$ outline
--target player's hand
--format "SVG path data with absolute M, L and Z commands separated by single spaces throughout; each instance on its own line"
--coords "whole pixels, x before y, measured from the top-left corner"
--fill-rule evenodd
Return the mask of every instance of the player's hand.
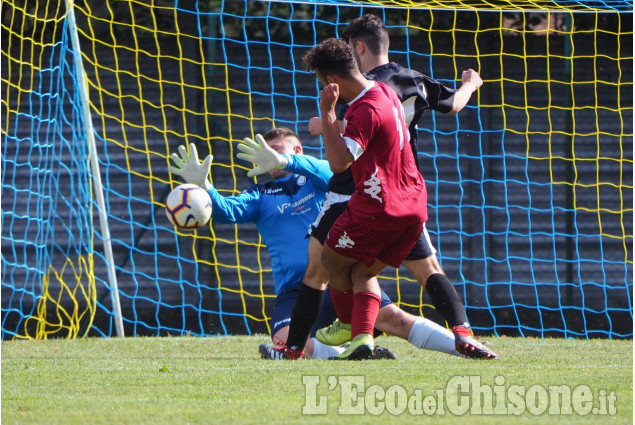
M 322 134 L 322 119 L 319 117 L 311 117 L 309 121 L 308 127 L 310 134 L 314 136 L 318 136 Z
M 236 147 L 242 152 L 235 155 L 240 159 L 254 163 L 256 167 L 248 172 L 248 177 L 252 177 L 266 173 L 274 169 L 283 169 L 287 166 L 288 162 L 286 158 L 279 154 L 269 146 L 260 134 L 256 134 L 255 141 L 249 138 L 244 138 L 244 143 L 240 142 Z
M 471 69 L 467 69 L 462 72 L 462 85 L 469 84 L 473 85 L 474 91 L 480 88 L 484 84 L 479 74 L 475 70 Z
M 332 111 L 334 112 L 337 102 L 339 98 L 339 85 L 335 83 L 330 83 L 323 88 L 320 92 L 320 109 L 323 116 Z
M 179 146 L 178 149 L 180 156 L 172 152 L 171 157 L 177 167 L 169 166 L 168 170 L 172 173 L 182 177 L 186 183 L 195 184 L 208 191 L 213 187 L 208 178 L 213 158 L 213 155 L 208 155 L 205 159 L 202 164 L 199 162 L 198 153 L 195 145 L 192 142 L 189 146 L 189 155 L 184 145 Z

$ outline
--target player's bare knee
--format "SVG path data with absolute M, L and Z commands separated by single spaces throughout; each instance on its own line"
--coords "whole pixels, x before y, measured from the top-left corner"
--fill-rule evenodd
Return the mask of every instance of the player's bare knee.
M 437 257 L 433 255 L 427 258 L 416 260 L 410 260 L 404 261 L 404 264 L 412 275 L 424 288 L 430 276 L 439 273 L 443 273 L 442 269 L 436 258 Z
M 408 328 L 411 324 L 406 318 L 393 315 L 393 316 L 386 317 L 378 316 L 376 322 L 376 327 L 381 331 L 389 334 L 394 335 L 396 330 Z
M 341 291 L 345 291 L 352 288 L 351 273 L 351 267 L 354 263 L 353 260 L 346 258 L 336 253 L 327 247 L 325 247 L 321 254 L 322 263 L 327 275 L 329 284 L 335 289 Z
M 276 332 L 277 333 L 271 335 L 271 340 L 275 343 L 281 342 L 286 343 L 288 337 L 289 327 L 290 326 L 286 326 L 281 328 Z
M 329 285 L 336 290 L 344 292 L 352 288 L 351 273 L 350 267 L 343 267 L 339 264 L 333 262 L 333 266 L 329 270 L 327 267 L 327 273 Z
M 375 325 L 377 329 L 384 333 L 406 339 L 407 338 L 414 323 L 415 318 L 397 307 L 395 304 L 390 304 L 381 308 L 380 309 Z
M 325 289 L 328 282 L 326 271 L 322 265 L 321 261 L 319 258 L 315 260 L 310 259 L 304 276 L 303 281 L 306 285 L 314 289 L 322 290 Z
M 354 267 L 351 272 L 351 278 L 353 282 L 360 281 L 364 282 L 369 280 L 375 277 L 376 275 L 372 273 L 366 268 Z
M 390 326 L 402 328 L 411 325 L 414 321 L 414 316 L 407 313 L 399 308 L 394 304 L 389 304 L 379 309 L 377 321 L 382 321 L 382 322 L 390 325 Z

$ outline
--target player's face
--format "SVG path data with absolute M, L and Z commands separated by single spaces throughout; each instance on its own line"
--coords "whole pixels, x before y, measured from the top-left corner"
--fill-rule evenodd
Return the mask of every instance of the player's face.
M 322 74 L 316 71 L 316 76 L 318 80 L 318 82 L 322 88 L 331 83 L 333 81 L 330 81 Z M 339 104 L 346 104 L 347 102 L 343 100 L 341 96 L 339 96 L 337 102 Z
M 290 136 L 285 137 L 281 137 L 273 139 L 267 142 L 270 147 L 275 151 L 280 154 L 296 154 L 301 153 L 297 139 Z M 269 172 L 271 177 L 275 179 L 284 177 L 290 174 L 288 171 L 274 169 Z
M 329 83 L 326 78 L 321 72 L 317 71 L 316 72 L 316 77 L 320 86 L 323 87 L 329 84 Z
M 296 154 L 297 152 L 298 141 L 294 138 L 290 136 L 285 137 L 281 137 L 273 139 L 267 142 L 269 146 L 279 154 Z
M 361 69 L 361 60 L 357 49 L 355 43 L 352 39 L 349 39 L 349 43 L 348 43 L 351 48 L 353 52 L 354 57 L 358 67 Z

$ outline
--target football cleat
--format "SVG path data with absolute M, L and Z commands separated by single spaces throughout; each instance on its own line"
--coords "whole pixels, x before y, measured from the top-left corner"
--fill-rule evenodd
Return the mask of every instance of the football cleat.
M 295 350 L 288 347 L 284 344 L 279 344 L 275 345 L 269 344 L 261 344 L 259 347 L 259 351 L 263 359 L 278 360 L 296 360 L 302 358 L 305 350 Z
M 330 357 L 329 360 L 363 360 L 372 358 L 374 349 L 374 340 L 372 335 L 368 334 L 359 334 L 352 340 L 350 344 L 345 350 L 345 351 L 337 355 Z
M 455 347 L 458 352 L 463 355 L 470 358 L 489 359 L 498 359 L 498 355 L 490 349 L 485 344 L 480 342 L 473 337 L 469 326 L 465 325 L 457 325 L 452 328 L 455 338 Z
M 319 341 L 327 345 L 336 346 L 343 345 L 351 340 L 351 324 L 345 324 L 336 319 L 330 326 L 317 330 L 315 337 Z
M 386 359 L 396 359 L 396 357 L 394 353 L 387 348 L 377 345 L 376 345 L 373 350 L 372 354 L 371 359 L 375 360 Z

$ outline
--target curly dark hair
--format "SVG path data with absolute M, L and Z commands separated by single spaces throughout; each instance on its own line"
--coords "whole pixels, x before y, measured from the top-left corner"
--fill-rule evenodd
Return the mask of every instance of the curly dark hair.
M 324 41 L 307 52 L 303 59 L 304 65 L 308 71 L 315 71 L 325 76 L 331 74 L 342 76 L 350 76 L 352 72 L 358 70 L 357 64 L 354 57 L 353 52 L 349 45 L 343 39 L 329 38 Z
M 363 41 L 374 55 L 388 52 L 389 48 L 389 36 L 386 28 L 382 20 L 377 16 L 370 14 L 366 14 L 353 20 L 343 32 L 344 39 L 348 41 Z

